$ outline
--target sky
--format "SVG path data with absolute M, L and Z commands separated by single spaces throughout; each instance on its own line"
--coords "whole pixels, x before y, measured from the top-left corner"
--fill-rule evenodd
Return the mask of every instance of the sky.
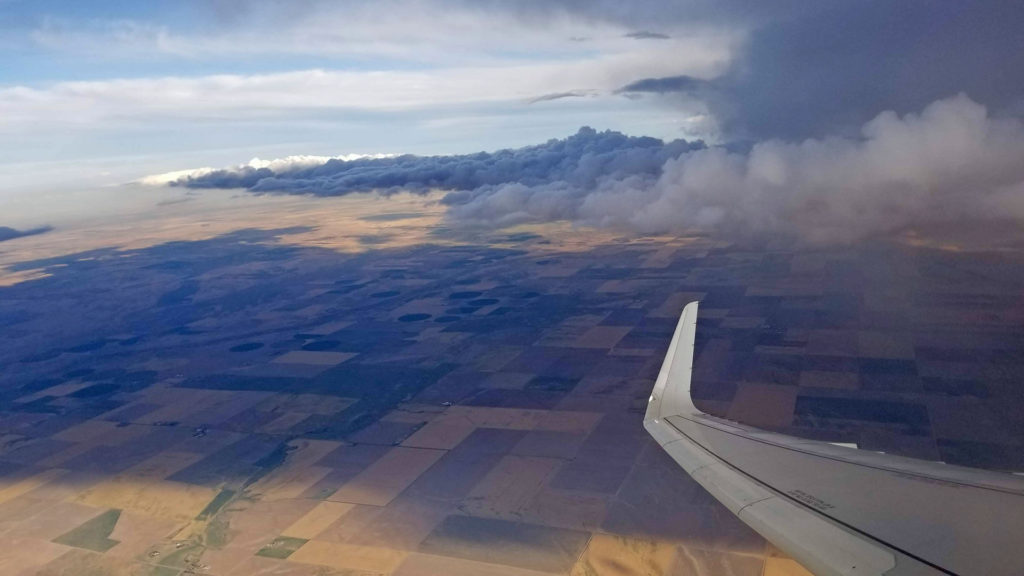
M 635 0 L 629 3 L 606 0 L 231 0 L 130 2 L 109 0 L 0 0 L 0 208 L 12 222 L 59 200 L 62 191 L 111 187 L 185 169 L 239 167 L 254 158 L 272 159 L 374 155 L 460 156 L 573 138 L 581 127 L 660 139 L 674 154 L 655 175 L 644 161 L 581 185 L 556 171 L 543 184 L 507 178 L 499 195 L 490 180 L 450 198 L 453 211 L 477 222 L 486 213 L 503 222 L 559 217 L 657 230 L 737 220 L 718 199 L 760 197 L 772 223 L 754 213 L 726 226 L 736 230 L 756 219 L 769 229 L 807 212 L 804 206 L 782 208 L 780 203 L 820 193 L 811 174 L 830 155 L 870 149 L 887 117 L 908 128 L 922 119 L 975 118 L 952 135 L 972 139 L 948 153 L 981 154 L 1002 137 L 1016 143 L 1015 123 L 1024 109 L 1024 44 L 1017 25 L 1024 20 L 1024 4 L 1010 1 L 898 0 Z M 683 166 L 685 181 L 718 154 L 737 183 L 706 206 L 707 189 L 692 191 L 673 204 L 669 220 L 639 216 L 659 181 L 657 197 L 678 195 L 661 176 Z M 799 151 L 777 161 L 791 169 L 780 177 L 806 193 L 779 195 L 750 180 L 752 161 L 789 146 Z M 970 175 L 993 198 L 1017 183 L 1017 172 L 999 163 L 999 175 Z M 929 197 L 934 175 L 917 171 L 906 186 Z M 928 157 L 925 141 L 908 137 L 901 152 L 912 158 Z M 513 203 L 511 197 L 531 199 L 560 209 L 538 210 Z M 504 215 L 475 201 L 486 197 L 510 205 Z M 848 194 L 879 197 L 888 180 Z M 526 187 L 529 193 L 509 193 L 510 184 Z M 928 207 L 929 219 L 949 207 Z M 434 185 L 420 176 L 409 185 Z M 845 162 L 865 162 L 848 153 Z
M 402 153 L 440 154 L 519 146 L 568 135 L 587 124 L 658 137 L 702 136 L 708 131 L 700 109 L 667 116 L 659 103 L 628 98 L 613 91 L 640 77 L 685 73 L 708 78 L 722 71 L 736 45 L 737 31 L 704 24 L 683 28 L 673 24 L 646 30 L 647 21 L 634 23 L 535 5 L 413 1 L 335 2 L 296 1 L 133 2 L 0 0 L 0 48 L 6 55 L 0 70 L 0 156 L 4 164 L 25 166 L 24 176 L 7 175 L 7 186 L 49 185 L 61 175 L 74 182 L 88 169 L 100 183 L 104 172 L 122 173 L 130 163 L 158 171 L 242 159 L 303 154 Z M 36 178 L 43 164 L 52 164 L 51 178 Z

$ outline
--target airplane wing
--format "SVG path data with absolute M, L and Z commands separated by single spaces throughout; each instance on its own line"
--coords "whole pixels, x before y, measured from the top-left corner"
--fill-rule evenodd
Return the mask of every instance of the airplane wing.
M 816 575 L 912 575 L 935 574 L 1024 576 L 1024 477 L 913 459 L 766 432 L 702 413 L 691 401 L 690 388 L 698 303 L 686 305 L 649 401 L 643 426 L 684 470 L 743 521 Z

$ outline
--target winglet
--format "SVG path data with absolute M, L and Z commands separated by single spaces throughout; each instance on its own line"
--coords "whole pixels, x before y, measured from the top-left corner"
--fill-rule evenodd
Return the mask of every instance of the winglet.
M 828 443 L 767 432 L 704 414 L 694 406 L 690 394 L 698 302 L 685 306 L 650 398 L 643 426 L 681 468 L 747 525 L 816 574 L 832 576 L 921 576 L 925 574 L 1024 574 L 1024 557 L 1017 553 L 1024 536 L 1024 485 L 1019 478 L 1004 474 L 839 447 Z
M 690 395 L 691 387 L 691 376 L 694 352 L 694 345 L 699 302 L 695 301 L 688 304 L 683 310 L 661 369 L 650 397 L 644 421 L 651 421 L 673 415 L 702 413 L 694 406 Z

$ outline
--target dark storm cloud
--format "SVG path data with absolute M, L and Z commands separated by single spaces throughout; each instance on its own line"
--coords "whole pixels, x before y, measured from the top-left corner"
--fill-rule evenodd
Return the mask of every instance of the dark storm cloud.
M 703 146 L 700 142 L 692 143 L 681 140 L 666 143 L 654 138 L 628 136 L 612 131 L 598 132 L 590 128 L 582 128 L 578 133 L 566 139 L 552 140 L 540 145 L 491 153 L 445 156 L 401 156 L 389 158 L 367 158 L 349 161 L 334 159 L 312 166 L 305 165 L 276 170 L 246 166 L 216 171 L 179 180 L 174 185 L 196 188 L 243 188 L 255 192 L 276 192 L 333 196 L 372 191 L 406 191 L 425 192 L 433 189 L 477 192 L 485 188 L 514 183 L 530 187 L 554 186 L 583 191 L 592 189 L 602 181 L 611 179 L 656 177 L 667 160 Z M 449 202 L 458 202 L 454 196 Z
M 1000 0 L 981 2 L 964 2 L 957 0 L 869 0 L 860 2 L 805 3 L 805 8 L 780 11 L 778 17 L 765 17 L 751 24 L 747 41 L 725 73 L 699 87 L 684 81 L 675 86 L 672 79 L 637 79 L 622 92 L 693 93 L 697 87 L 704 89 L 702 96 L 728 138 L 757 139 L 775 137 L 794 139 L 855 132 L 857 127 L 886 109 L 902 113 L 919 110 L 934 101 L 963 93 L 997 113 L 1024 110 L 1024 37 L 1019 30 L 1024 19 L 1024 2 Z M 720 23 L 747 18 L 733 11 L 742 3 L 730 2 L 711 13 Z
M 1024 3 L 1016 1 L 965 2 L 953 0 L 895 2 L 874 0 L 839 5 L 826 11 L 769 26 L 755 32 L 737 67 L 720 83 L 729 96 L 717 110 L 727 127 L 743 130 L 754 136 L 805 137 L 833 133 L 838 126 L 854 127 L 886 109 L 903 113 L 918 109 L 935 100 L 964 92 L 977 101 L 999 111 L 1024 96 L 1024 39 L 1019 30 L 1024 18 Z

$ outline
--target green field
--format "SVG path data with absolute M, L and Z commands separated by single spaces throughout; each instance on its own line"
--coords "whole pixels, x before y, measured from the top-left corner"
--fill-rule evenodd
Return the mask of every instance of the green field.
M 54 539 L 53 542 L 66 545 L 90 550 L 103 553 L 120 542 L 109 538 L 121 515 L 121 510 L 111 509 L 64 534 Z
M 287 558 L 309 540 L 305 539 L 288 537 L 281 536 L 259 550 L 256 555 L 273 558 L 282 559 Z

